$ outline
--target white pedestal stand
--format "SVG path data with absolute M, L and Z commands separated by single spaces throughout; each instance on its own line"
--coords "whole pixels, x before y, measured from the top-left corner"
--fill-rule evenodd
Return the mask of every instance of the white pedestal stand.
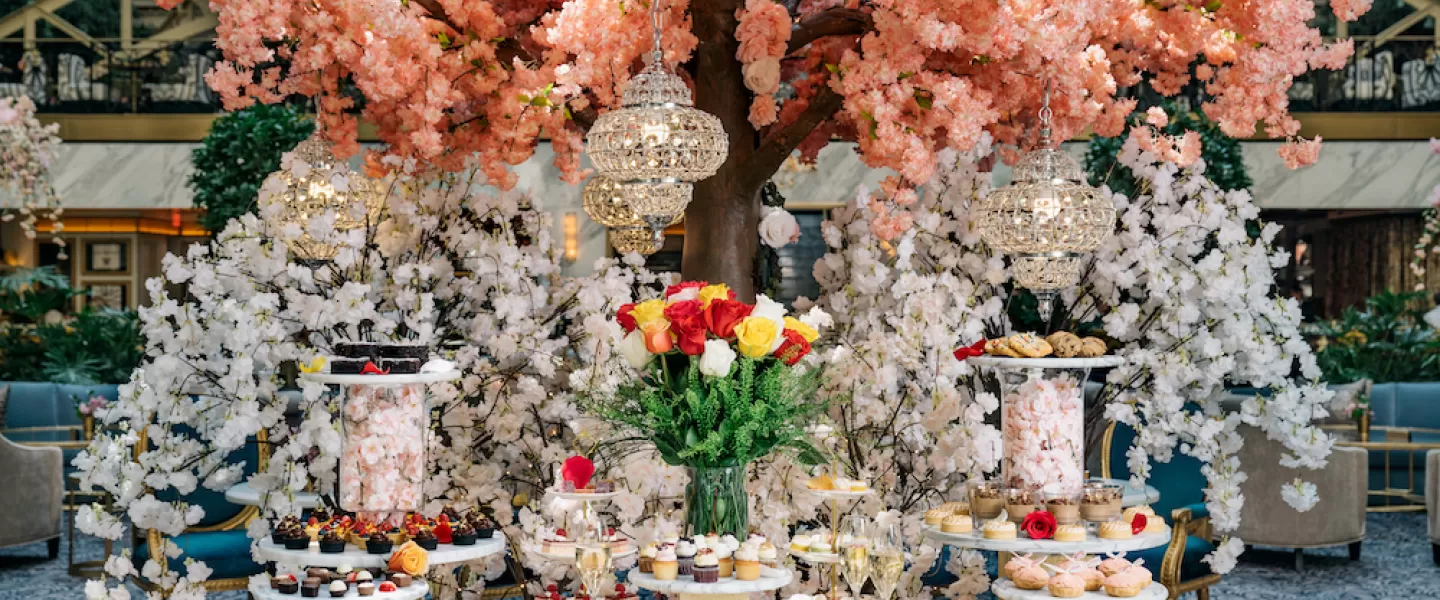
M 751 593 L 777 590 L 791 583 L 793 579 L 793 573 L 788 570 L 761 567 L 761 577 L 752 581 L 741 581 L 733 577 L 723 578 L 714 583 L 696 583 L 691 576 L 681 576 L 674 580 L 656 580 L 651 573 L 631 572 L 628 578 L 630 583 L 638 587 L 670 595 L 675 600 L 748 600 Z

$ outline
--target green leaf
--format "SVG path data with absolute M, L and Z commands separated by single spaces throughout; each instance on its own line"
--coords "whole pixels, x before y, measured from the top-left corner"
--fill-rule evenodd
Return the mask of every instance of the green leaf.
M 840 72 L 838 65 L 827 63 L 825 63 L 825 67 L 830 73 L 835 74 L 839 74 Z
M 437 38 L 442 48 L 449 48 L 451 41 L 449 37 L 443 32 L 437 33 Z
M 914 76 L 916 74 L 913 72 L 901 72 L 897 77 L 897 81 L 902 81 Z
M 914 94 L 914 98 L 917 103 L 922 109 L 929 110 L 933 107 L 933 94 L 925 90 L 919 90 L 917 89 Z

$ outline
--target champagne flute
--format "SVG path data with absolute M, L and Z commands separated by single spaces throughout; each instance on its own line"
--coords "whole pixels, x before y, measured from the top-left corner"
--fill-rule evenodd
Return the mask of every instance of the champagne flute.
M 903 544 L 898 525 L 893 523 L 877 527 L 871 538 L 870 571 L 870 579 L 875 587 L 877 600 L 890 600 L 904 571 L 905 563 Z
M 867 519 L 862 515 L 848 515 L 842 525 L 842 530 L 839 541 L 842 546 L 843 558 L 841 566 L 843 575 L 852 592 L 852 597 L 858 600 L 868 577 L 870 569 L 869 550 L 869 541 L 867 535 Z
M 579 522 L 581 527 L 576 544 L 576 566 L 587 593 L 594 597 L 602 595 L 600 588 L 606 576 L 613 572 L 613 563 L 610 545 L 605 536 L 605 525 L 603 517 L 588 506 L 581 511 Z

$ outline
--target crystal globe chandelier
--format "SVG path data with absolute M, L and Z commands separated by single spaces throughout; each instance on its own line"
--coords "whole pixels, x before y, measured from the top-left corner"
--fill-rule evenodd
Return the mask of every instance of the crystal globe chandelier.
M 616 250 L 622 253 L 637 252 L 647 255 L 656 252 L 664 243 L 664 227 L 652 230 L 649 225 L 632 207 L 625 186 L 604 175 L 598 175 L 587 182 L 582 193 L 582 205 L 587 214 L 596 222 L 612 229 L 610 239 Z M 675 215 L 665 226 L 673 225 L 683 220 L 683 212 Z M 683 186 L 688 192 L 689 186 Z
M 1091 252 L 1114 232 L 1116 213 L 1113 203 L 1085 182 L 1083 171 L 1073 158 L 1051 144 L 1049 90 L 1047 85 L 1040 114 L 1040 140 L 1037 148 L 1023 155 L 1014 168 L 1012 183 L 989 194 L 980 204 L 975 216 L 978 230 L 987 245 L 1011 256 L 1015 282 L 1035 294 L 1040 304 L 1040 314 L 1048 319 L 1057 291 L 1076 285 L 1080 279 L 1083 253 Z
M 304 176 L 295 174 L 296 169 L 283 167 L 269 175 L 283 183 L 283 189 L 262 199 L 266 204 L 279 204 L 277 223 L 282 226 L 293 223 L 300 226 L 301 236 L 289 242 L 290 250 L 301 260 L 324 261 L 333 259 L 338 249 L 334 241 L 317 239 L 311 234 L 307 225 L 311 218 L 332 214 L 334 219 L 333 229 L 339 233 L 378 225 L 384 206 L 385 195 L 374 180 L 350 170 L 346 164 L 336 160 L 318 127 L 314 134 L 301 142 L 292 150 L 290 160 L 304 162 L 309 169 L 300 169 Z M 335 185 L 344 180 L 343 190 Z
M 628 197 L 630 206 L 652 230 L 659 231 L 684 211 L 692 197 L 692 183 L 714 175 L 728 154 L 728 139 L 719 118 L 693 107 L 692 94 L 684 81 L 665 67 L 662 50 L 658 0 L 651 3 L 653 37 L 652 59 L 647 67 L 632 78 L 623 93 L 621 107 L 599 116 L 586 135 L 586 152 L 600 173 L 619 183 L 619 190 Z

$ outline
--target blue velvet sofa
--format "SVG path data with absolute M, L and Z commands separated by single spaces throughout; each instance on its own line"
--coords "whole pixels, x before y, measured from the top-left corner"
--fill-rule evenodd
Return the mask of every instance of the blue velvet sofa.
M 1372 427 L 1415 428 L 1408 435 L 1408 441 L 1417 443 L 1440 444 L 1440 382 L 1394 382 L 1374 384 L 1371 394 Z M 1373 491 L 1386 489 L 1387 455 L 1389 460 L 1389 489 L 1408 489 L 1416 496 L 1424 496 L 1426 458 L 1424 450 L 1406 451 L 1397 450 L 1386 452 L 1376 451 L 1370 452 L 1369 488 Z M 1371 441 L 1407 441 L 1403 437 L 1387 439 L 1385 433 L 1372 430 Z M 1376 496 L 1371 499 L 1372 504 L 1383 503 L 1384 498 Z M 1411 482 L 1410 471 L 1411 460 L 1414 466 L 1414 476 Z
M 0 382 L 0 386 L 9 386 L 8 400 L 5 406 L 4 429 L 0 431 L 7 439 L 24 445 L 60 447 L 63 457 L 66 490 L 73 494 L 76 488 L 69 475 L 75 471 L 70 461 L 87 445 L 82 421 L 75 409 L 76 404 L 98 394 L 113 402 L 118 397 L 118 386 L 113 384 L 76 385 L 45 382 Z

